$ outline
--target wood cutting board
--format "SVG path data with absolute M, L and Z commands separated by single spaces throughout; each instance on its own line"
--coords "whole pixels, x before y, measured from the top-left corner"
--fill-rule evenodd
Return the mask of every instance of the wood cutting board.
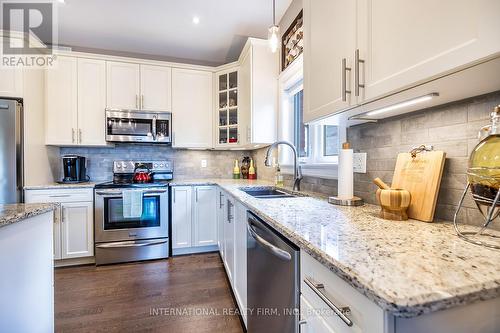
M 432 222 L 434 217 L 435 208 L 440 186 L 446 154 L 442 151 L 419 152 L 413 159 L 410 153 L 402 153 L 398 154 L 392 185 L 393 189 L 404 189 L 409 191 L 411 195 L 411 199 L 407 214 L 411 218 L 427 222 Z

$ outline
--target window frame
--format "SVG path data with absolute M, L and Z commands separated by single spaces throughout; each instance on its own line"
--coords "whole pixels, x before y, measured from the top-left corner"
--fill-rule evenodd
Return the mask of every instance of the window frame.
M 308 124 L 308 157 L 299 157 L 299 162 L 302 168 L 303 175 L 334 179 L 337 179 L 338 163 L 338 155 L 324 156 L 325 146 L 324 136 L 325 137 L 324 125 L 334 125 L 338 126 L 338 142 L 340 150 L 340 143 L 346 140 L 346 127 L 336 123 L 328 123 L 332 120 L 320 121 Z M 303 78 L 303 56 L 301 55 L 280 74 L 278 82 L 279 84 L 279 101 L 278 124 L 278 139 L 288 141 L 296 145 L 296 117 L 294 107 L 294 94 L 304 89 Z M 291 149 L 280 145 L 278 162 L 283 173 L 289 174 L 293 174 L 293 161 Z

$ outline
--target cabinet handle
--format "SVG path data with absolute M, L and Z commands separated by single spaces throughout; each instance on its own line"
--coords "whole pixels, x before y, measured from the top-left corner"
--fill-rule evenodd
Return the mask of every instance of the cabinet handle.
M 62 223 L 67 222 L 67 209 L 63 207 L 62 208 L 62 212 L 61 221 Z
M 365 88 L 365 86 L 364 84 L 360 84 L 360 71 L 359 67 L 360 63 L 364 64 L 366 60 L 360 59 L 359 50 L 360 49 L 356 49 L 355 54 L 355 96 L 359 96 L 360 90 L 359 88 Z
M 136 109 L 139 109 L 139 97 L 136 93 L 135 98 Z
M 176 200 L 176 194 L 175 196 L 176 191 L 174 188 L 172 192 L 173 196 L 173 201 L 175 204 Z
M 230 211 L 231 209 L 231 204 L 228 200 L 227 207 L 227 217 L 228 223 L 231 223 L 232 216 Z
M 172 145 L 175 146 L 175 132 L 172 132 Z
M 82 141 L 82 131 L 83 130 L 79 129 L 79 142 L 81 145 Z
M 343 58 L 342 61 L 342 78 L 341 82 L 342 90 L 342 101 L 347 101 L 347 94 L 351 94 L 351 90 L 347 90 L 347 77 L 346 73 L 348 70 L 350 74 L 351 68 L 346 66 L 346 58 Z
M 220 204 L 219 208 L 221 209 L 224 205 L 223 200 L 223 196 L 224 196 L 221 191 L 219 194 L 220 195 L 220 199 L 218 200 L 220 200 Z
M 141 104 L 140 102 L 141 105 L 141 109 L 144 109 L 144 95 L 141 95 Z
M 195 201 L 198 202 L 198 188 L 196 188 L 195 191 Z
M 328 305 L 332 311 L 334 311 L 337 316 L 349 327 L 353 326 L 353 322 L 345 315 L 350 315 L 350 308 L 346 306 L 347 307 L 338 307 L 328 298 L 324 292 L 324 284 L 316 282 L 310 277 L 305 277 L 304 281 L 311 289 L 316 295 L 320 297 L 320 299 Z
M 70 197 L 70 196 L 69 194 L 65 195 L 51 195 L 48 197 L 55 198 Z
M 75 143 L 75 130 L 76 129 L 72 128 L 72 143 Z

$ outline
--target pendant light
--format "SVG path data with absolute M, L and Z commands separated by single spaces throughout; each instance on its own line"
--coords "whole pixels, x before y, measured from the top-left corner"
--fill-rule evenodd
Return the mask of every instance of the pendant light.
M 269 47 L 274 54 L 277 50 L 279 45 L 279 27 L 280 26 L 276 25 L 275 18 L 275 0 L 273 0 L 273 24 L 268 30 L 268 39 Z

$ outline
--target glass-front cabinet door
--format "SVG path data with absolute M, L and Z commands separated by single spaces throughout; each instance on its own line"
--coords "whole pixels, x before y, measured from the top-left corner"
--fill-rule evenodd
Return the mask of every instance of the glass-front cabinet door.
M 239 143 L 239 135 L 238 92 L 238 73 L 237 69 L 227 71 L 217 74 L 217 112 L 216 116 L 217 118 L 216 145 L 220 146 L 229 145 L 235 145 Z

